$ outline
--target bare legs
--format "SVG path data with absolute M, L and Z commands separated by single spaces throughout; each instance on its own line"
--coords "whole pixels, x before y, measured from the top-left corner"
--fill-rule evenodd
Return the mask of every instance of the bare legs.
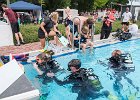
M 87 46 L 90 46 L 91 51 L 93 47 L 93 42 L 89 41 L 85 44 L 84 43 L 80 44 L 80 45 L 82 49 L 83 53 L 85 53 Z
M 71 36 L 69 35 L 71 35 L 70 31 L 70 27 L 68 25 L 65 29 L 67 38 L 69 42 L 70 46 L 72 44 L 71 40 Z
M 40 40 L 42 50 L 45 46 L 45 38 L 41 39 Z
M 58 37 L 57 37 L 55 32 L 54 31 L 50 31 L 48 35 L 49 36 L 53 36 L 54 38 L 55 44 L 58 45 L 61 43 L 58 41 Z M 41 39 L 40 40 L 42 50 L 45 46 L 45 40 L 46 42 L 45 38 Z
M 23 44 L 24 42 L 23 37 L 21 33 L 19 32 L 14 34 L 16 35 L 15 36 L 17 43 L 18 47 L 20 44 L 20 38 Z

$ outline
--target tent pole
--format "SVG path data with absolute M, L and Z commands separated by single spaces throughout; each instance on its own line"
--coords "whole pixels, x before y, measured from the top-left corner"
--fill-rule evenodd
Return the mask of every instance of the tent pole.
M 9 8 L 10 2 L 10 0 L 7 0 L 7 5 Z

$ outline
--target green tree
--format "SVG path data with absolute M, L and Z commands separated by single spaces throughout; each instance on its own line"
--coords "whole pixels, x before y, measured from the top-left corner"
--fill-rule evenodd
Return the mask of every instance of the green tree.
M 94 9 L 103 7 L 109 0 L 71 0 L 71 6 L 72 8 L 76 8 L 80 11 L 93 11 Z
M 130 0 L 109 0 L 108 3 L 112 3 L 110 2 L 121 4 L 125 5 L 130 2 L 128 1 Z
M 51 10 L 49 11 L 53 11 L 57 9 L 67 8 L 65 7 L 70 6 L 71 0 L 44 0 L 46 4 L 47 9 Z
M 78 10 L 81 11 L 92 11 L 94 7 L 93 8 L 94 2 L 94 0 L 78 0 Z
M 96 7 L 101 8 L 106 5 L 106 3 L 110 0 L 95 0 L 94 4 L 95 8 L 98 8 Z

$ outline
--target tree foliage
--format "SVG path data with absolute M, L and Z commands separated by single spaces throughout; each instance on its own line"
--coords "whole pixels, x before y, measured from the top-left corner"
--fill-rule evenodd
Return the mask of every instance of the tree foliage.
M 100 8 L 104 6 L 109 0 L 95 0 L 94 6 Z
M 52 11 L 58 9 L 63 8 L 67 8 L 65 7 L 70 6 L 71 0 L 44 0 L 46 3 L 46 7 L 50 10 Z
M 111 2 L 124 4 L 128 3 L 128 0 L 22 0 L 24 1 L 32 3 L 37 5 L 41 5 L 45 11 L 46 9 L 52 11 L 53 11 L 57 9 L 66 8 L 68 6 L 70 6 L 70 8 L 78 9 L 80 11 L 92 11 L 97 8 L 108 7 L 110 7 Z M 12 3 L 20 0 L 10 0 L 11 4 Z M 3 1 L 6 3 L 6 0 L 0 0 Z

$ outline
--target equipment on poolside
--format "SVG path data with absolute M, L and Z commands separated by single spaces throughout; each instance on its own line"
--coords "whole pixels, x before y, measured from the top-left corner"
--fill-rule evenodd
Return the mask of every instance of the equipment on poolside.
M 118 33 L 111 35 L 116 38 L 117 38 L 121 41 L 124 41 L 130 39 L 132 36 L 132 34 L 128 32 L 124 32 L 120 29 L 119 28 L 116 32 Z
M 69 41 L 63 36 L 57 32 L 56 33 L 56 34 L 59 39 L 59 40 L 63 45 L 64 46 L 66 47 L 69 43 Z
M 16 59 L 18 61 L 27 61 L 29 57 L 29 54 L 10 54 L 9 57 L 10 62 L 11 60 Z

